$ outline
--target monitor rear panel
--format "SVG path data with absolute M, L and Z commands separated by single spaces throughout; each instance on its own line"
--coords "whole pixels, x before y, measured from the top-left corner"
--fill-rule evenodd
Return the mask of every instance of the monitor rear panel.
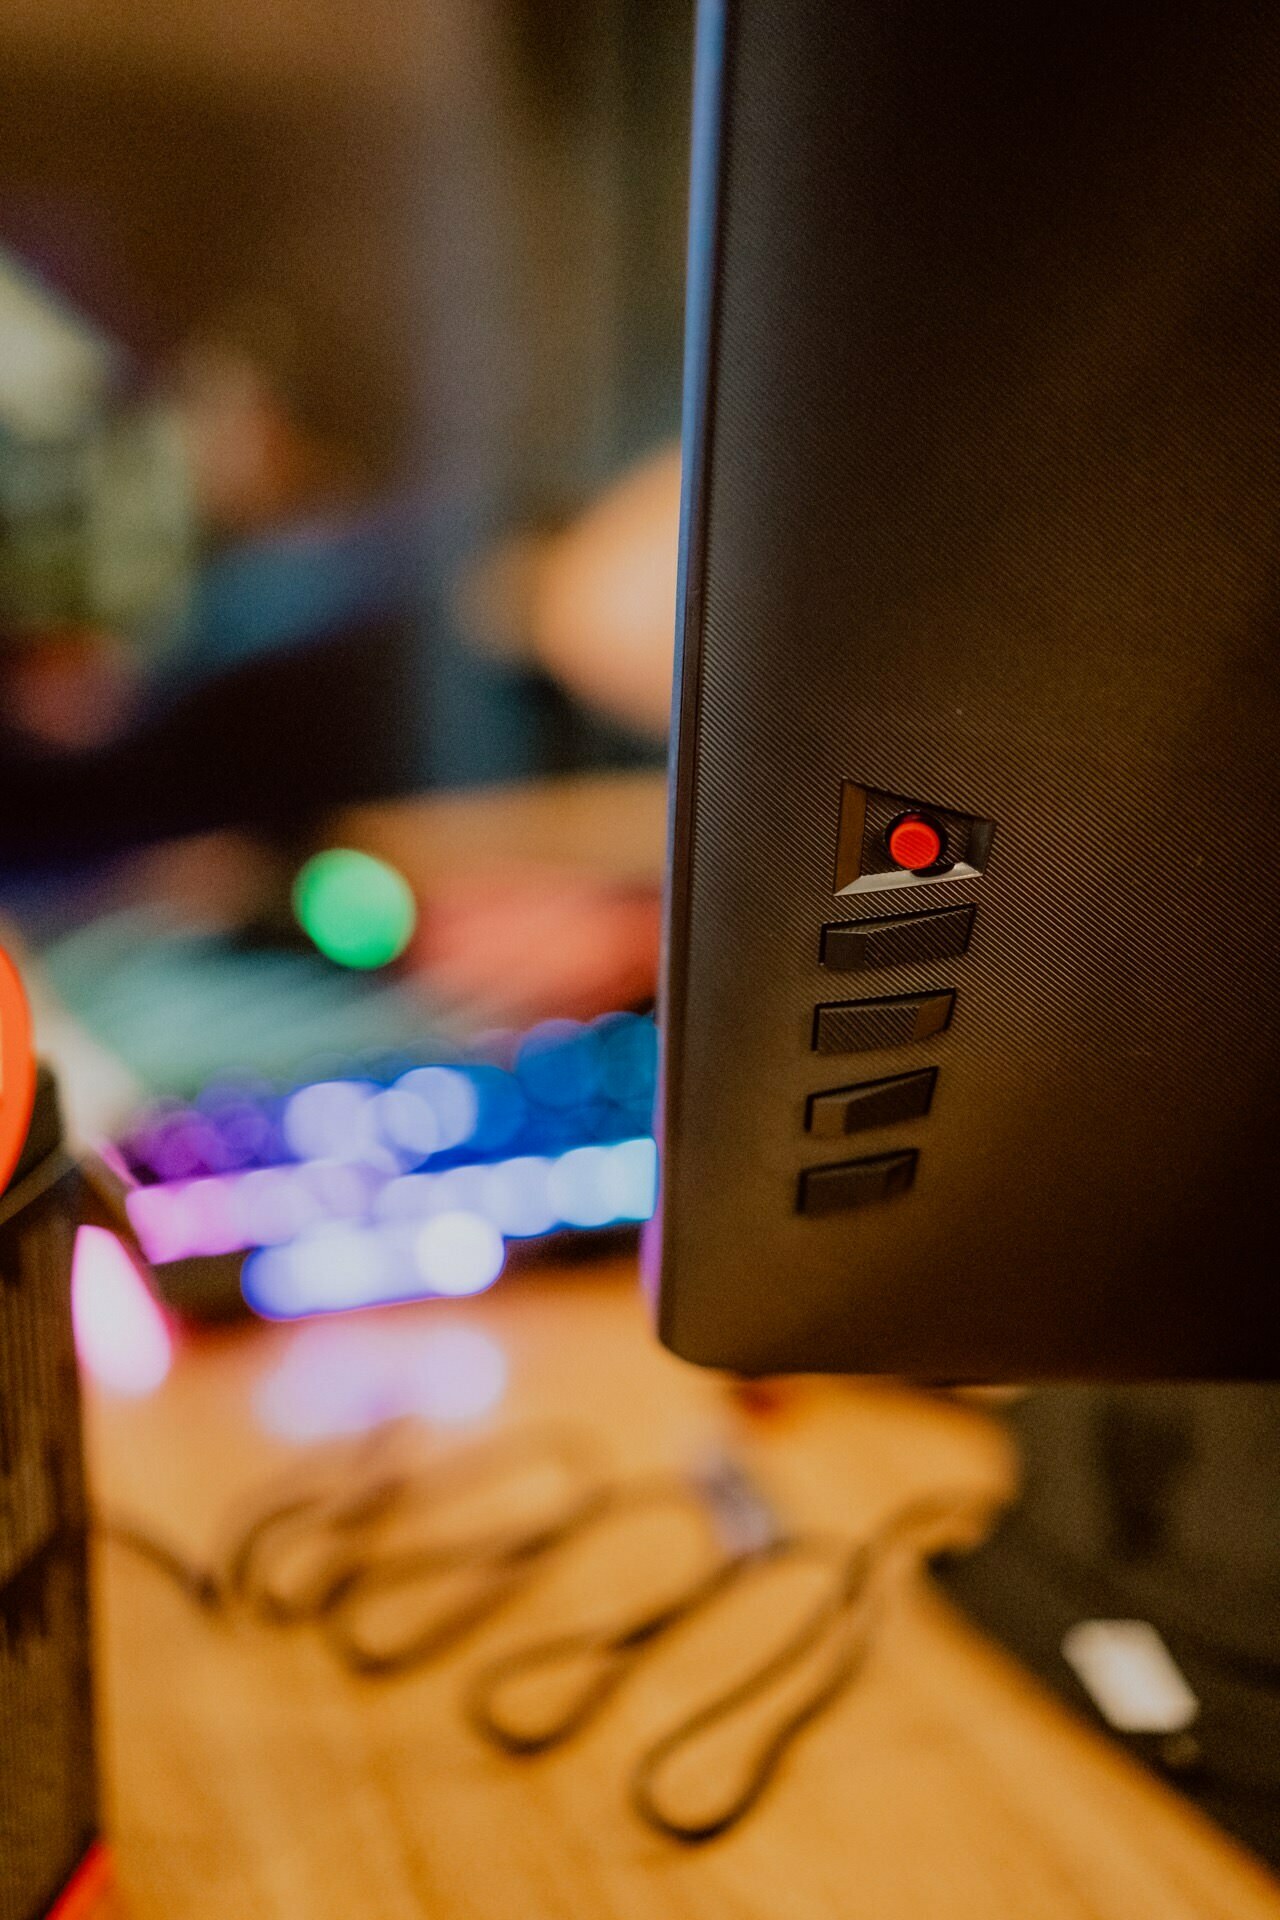
M 662 1204 L 653 1234 L 662 1336 L 681 1355 L 743 1370 L 887 1370 L 946 1380 L 1073 1376 L 1255 1376 L 1280 1372 L 1280 1177 L 1277 1124 L 1280 1020 L 1280 10 L 1237 0 L 1078 0 L 1071 7 L 999 0 L 705 0 L 701 10 L 689 322 L 680 674 L 666 985 Z

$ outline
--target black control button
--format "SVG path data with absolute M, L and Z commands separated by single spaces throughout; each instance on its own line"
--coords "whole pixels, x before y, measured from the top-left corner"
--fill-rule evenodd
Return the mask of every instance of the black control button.
M 915 995 L 824 1005 L 816 1008 L 813 1041 L 814 1051 L 827 1055 L 886 1048 L 927 1039 L 943 1031 L 950 1022 L 956 994 L 948 990 Z
M 930 1111 L 938 1069 L 930 1067 L 918 1071 L 813 1095 L 809 1100 L 806 1116 L 806 1131 L 820 1137 L 839 1137 L 923 1116 Z
M 821 953 L 822 964 L 832 970 L 862 971 L 961 956 L 969 946 L 976 909 L 972 904 L 950 907 L 937 911 L 823 927 Z
M 918 1154 L 914 1149 L 895 1153 L 807 1169 L 801 1174 L 798 1204 L 799 1213 L 811 1216 L 852 1209 L 878 1203 L 908 1191 L 914 1182 Z

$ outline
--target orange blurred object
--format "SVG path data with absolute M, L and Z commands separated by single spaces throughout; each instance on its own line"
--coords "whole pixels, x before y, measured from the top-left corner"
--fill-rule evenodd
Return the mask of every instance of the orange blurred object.
M 120 1904 L 117 1884 L 109 1851 L 103 1843 L 95 1841 L 49 1912 L 46 1920 L 123 1920 L 123 1910 Z
M 0 1192 L 7 1186 L 26 1141 L 35 1100 L 36 1074 L 30 1015 L 20 976 L 8 954 L 0 947 Z

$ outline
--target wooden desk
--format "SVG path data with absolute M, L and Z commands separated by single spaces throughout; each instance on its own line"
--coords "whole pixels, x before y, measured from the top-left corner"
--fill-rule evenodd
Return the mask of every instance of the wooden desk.
M 482 1747 L 456 1708 L 460 1678 L 486 1653 L 528 1637 L 535 1604 L 523 1602 L 440 1668 L 402 1681 L 362 1684 L 341 1673 L 311 1634 L 210 1624 L 152 1571 L 109 1544 L 99 1547 L 105 1772 L 132 1920 L 704 1920 L 1277 1920 L 1280 1897 L 1272 1881 L 1138 1769 L 1094 1740 L 922 1589 L 901 1595 L 860 1683 L 796 1749 L 760 1811 L 729 1838 L 690 1853 L 641 1827 L 624 1802 L 627 1762 L 665 1720 L 659 1660 L 580 1743 L 536 1762 L 512 1762 Z M 652 1342 L 626 1264 L 589 1273 L 506 1281 L 487 1299 L 327 1323 L 326 1336 L 352 1330 L 351 1365 L 365 1365 L 383 1327 L 405 1352 L 448 1326 L 477 1329 L 508 1363 L 508 1388 L 488 1427 L 553 1413 L 602 1435 L 621 1469 L 680 1463 L 713 1432 L 728 1433 L 793 1518 L 850 1529 L 869 1524 L 913 1488 L 1003 1486 L 1008 1462 L 984 1416 L 883 1386 L 807 1385 L 777 1418 L 745 1424 L 718 1383 L 665 1355 Z M 159 1394 L 139 1403 L 96 1401 L 90 1412 L 91 1456 L 100 1504 L 148 1519 L 199 1551 L 229 1505 L 289 1453 L 261 1429 L 254 1407 L 295 1347 L 298 1330 L 255 1328 L 191 1344 Z
M 660 886 L 665 862 L 667 791 L 663 772 L 638 771 L 569 775 L 485 788 L 427 794 L 345 810 L 330 823 L 334 842 L 356 846 L 393 863 L 425 894 L 438 880 L 516 868 L 578 870 L 635 885 Z

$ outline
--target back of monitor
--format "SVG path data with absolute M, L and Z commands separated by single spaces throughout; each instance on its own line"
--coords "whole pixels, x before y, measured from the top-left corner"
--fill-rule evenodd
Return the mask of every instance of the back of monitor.
M 702 0 L 695 141 L 678 704 L 665 1008 L 662 1204 L 652 1239 L 662 1337 L 687 1358 L 744 1370 L 890 1370 L 932 1379 L 1275 1375 L 1280 1369 L 1277 1131 L 1280 814 L 1280 10 L 1231 0 L 1027 7 L 1024 0 Z

